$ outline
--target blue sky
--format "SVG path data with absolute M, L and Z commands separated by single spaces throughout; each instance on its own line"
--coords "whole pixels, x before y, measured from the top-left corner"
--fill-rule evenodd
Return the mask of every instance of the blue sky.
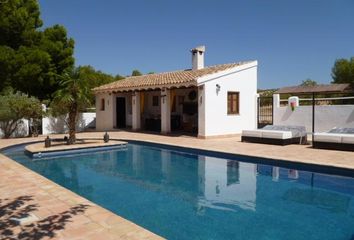
M 299 0 L 295 1 L 285 0 L 250 0 L 246 1 L 226 0 L 89 0 L 40 0 L 42 18 L 46 26 L 61 24 L 67 28 L 69 36 L 73 37 L 76 43 L 75 54 L 77 65 L 91 65 L 97 69 L 112 74 L 129 75 L 134 68 L 146 73 L 151 71 L 160 72 L 191 68 L 190 49 L 198 45 L 206 45 L 205 64 L 211 65 L 249 60 L 259 60 L 258 79 L 259 88 L 271 88 L 298 84 L 307 77 L 322 83 L 329 83 L 331 79 L 331 69 L 336 58 L 354 57 L 354 0 Z

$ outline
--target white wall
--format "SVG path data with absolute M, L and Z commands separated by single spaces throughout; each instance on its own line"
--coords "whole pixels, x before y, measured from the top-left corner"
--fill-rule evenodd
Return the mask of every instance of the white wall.
M 315 132 L 320 132 L 327 131 L 335 127 L 354 127 L 354 105 L 317 105 L 315 109 Z M 277 102 L 278 96 L 274 94 L 274 125 L 300 125 L 306 127 L 307 132 L 312 132 L 312 106 L 302 106 L 296 107 L 294 111 L 291 110 L 289 106 L 279 107 L 279 104 Z
M 100 94 L 96 94 L 96 130 L 101 131 L 109 130 L 113 129 L 113 127 L 115 123 L 115 118 L 114 114 L 115 112 L 115 107 L 114 94 L 102 93 Z M 105 99 L 105 109 L 103 112 L 101 109 L 101 99 Z
M 241 133 L 243 129 L 256 129 L 256 114 L 257 78 L 257 62 L 255 61 L 248 64 L 245 64 L 227 71 L 222 72 L 198 79 L 199 89 L 199 131 L 198 135 L 202 137 L 235 134 Z M 240 113 L 237 115 L 227 115 L 227 92 L 232 91 L 239 92 L 240 102 Z M 220 91 L 216 92 L 216 84 L 220 84 Z
M 42 133 L 43 135 L 59 133 L 65 133 L 69 130 L 68 129 L 65 123 L 65 116 L 55 118 L 53 117 L 47 117 L 42 119 Z M 86 113 L 80 113 L 78 119 L 76 130 L 80 132 L 81 131 L 83 131 L 88 128 L 93 126 L 94 127 L 96 117 L 96 113 L 92 112 L 88 112 Z
M 126 101 L 126 125 L 128 126 L 132 126 L 132 94 L 130 93 L 119 93 L 115 94 L 111 93 L 99 93 L 101 94 L 96 94 L 96 130 L 101 131 L 112 130 L 117 127 L 116 126 L 116 97 L 125 97 Z M 101 99 L 104 98 L 105 100 L 105 109 L 103 112 L 101 109 Z

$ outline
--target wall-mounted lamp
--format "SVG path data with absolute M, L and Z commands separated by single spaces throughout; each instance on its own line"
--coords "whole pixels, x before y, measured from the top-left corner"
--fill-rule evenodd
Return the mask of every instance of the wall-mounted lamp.
M 216 84 L 216 93 L 218 94 L 220 92 L 221 86 L 218 84 Z

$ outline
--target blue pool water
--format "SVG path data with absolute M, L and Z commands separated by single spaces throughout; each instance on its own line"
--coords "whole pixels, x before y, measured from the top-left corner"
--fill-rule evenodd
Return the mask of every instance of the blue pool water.
M 25 155 L 23 147 L 8 149 L 4 153 L 20 163 L 57 183 L 153 232 L 169 239 L 225 239 L 270 240 L 283 239 L 289 240 L 309 239 L 338 239 L 349 240 L 354 239 L 354 178 L 338 176 L 254 163 L 239 161 L 237 157 L 229 159 L 181 151 L 148 145 L 129 143 L 126 149 L 113 151 L 35 160 Z

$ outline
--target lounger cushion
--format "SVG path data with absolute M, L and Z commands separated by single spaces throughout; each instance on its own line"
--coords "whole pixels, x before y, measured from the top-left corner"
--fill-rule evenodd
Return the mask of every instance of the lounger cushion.
M 325 133 L 315 133 L 314 137 L 314 141 L 321 142 L 327 142 L 340 143 L 342 142 L 342 138 L 343 134 Z
M 283 131 L 269 130 L 265 130 L 260 129 L 256 130 L 243 130 L 242 132 L 242 136 L 251 137 L 265 138 L 282 139 L 287 139 L 292 138 L 292 132 L 288 131 Z
M 328 133 L 332 133 L 345 134 L 354 134 L 354 128 L 344 127 L 336 127 L 328 131 Z
M 354 134 L 343 134 L 342 137 L 342 143 L 350 144 L 354 144 Z
M 242 132 L 242 136 L 251 137 L 257 137 L 261 138 L 262 136 L 262 131 L 260 130 L 243 130 Z
M 288 139 L 292 138 L 292 132 L 288 131 L 283 131 L 267 130 L 263 130 L 262 133 L 262 137 L 265 138 L 282 139 Z
M 263 126 L 262 130 L 275 131 L 282 131 L 291 132 L 292 136 L 292 138 L 301 137 L 306 137 L 307 135 L 306 128 L 303 126 L 282 125 L 281 125 L 268 125 L 264 127 Z

